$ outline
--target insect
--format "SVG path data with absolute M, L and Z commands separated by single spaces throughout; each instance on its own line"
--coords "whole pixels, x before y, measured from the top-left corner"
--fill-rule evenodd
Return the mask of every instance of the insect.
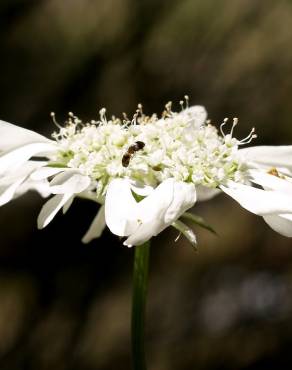
M 128 167 L 131 159 L 135 153 L 136 152 L 143 149 L 145 147 L 145 143 L 141 141 L 137 141 L 128 148 L 127 152 L 123 155 L 122 159 L 122 163 L 123 167 Z

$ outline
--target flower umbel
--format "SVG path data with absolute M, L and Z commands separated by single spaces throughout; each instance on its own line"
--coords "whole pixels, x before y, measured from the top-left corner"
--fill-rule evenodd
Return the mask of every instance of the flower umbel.
M 230 180 L 243 181 L 244 173 L 242 163 L 238 154 L 238 148 L 242 143 L 234 138 L 230 134 L 221 136 L 215 127 L 206 123 L 206 110 L 200 106 L 188 108 L 179 113 L 173 113 L 168 105 L 162 119 L 158 119 L 156 115 L 150 116 L 145 116 L 140 108 L 132 121 L 115 119 L 106 120 L 104 108 L 100 112 L 100 119 L 84 125 L 77 117 L 70 115 L 68 124 L 57 133 L 53 135 L 57 141 L 59 149 L 51 158 L 50 165 L 77 169 L 83 174 L 98 182 L 97 191 L 97 196 L 105 197 L 108 185 L 114 178 L 127 178 L 143 186 L 150 186 L 154 188 L 167 179 L 172 178 L 176 180 L 214 188 Z M 135 150 L 135 143 L 140 143 L 142 148 Z
M 169 102 L 160 118 L 156 115 L 146 116 L 140 104 L 133 119 L 113 117 L 107 120 L 105 108 L 100 111 L 98 120 L 84 123 L 71 112 L 63 128 L 54 120 L 58 128 L 51 140 L 31 131 L 0 121 L 0 205 L 30 189 L 37 189 L 43 196 L 54 194 L 42 208 L 38 220 L 39 228 L 45 227 L 62 208 L 65 213 L 76 196 L 92 200 L 102 205 L 83 239 L 86 243 L 100 235 L 106 224 L 113 233 L 126 238 L 124 244 L 129 246 L 142 244 L 172 224 L 195 245 L 196 239 L 193 231 L 178 219 L 199 200 L 208 200 L 222 190 L 250 211 L 262 216 L 275 230 L 286 236 L 292 236 L 292 155 L 292 146 L 240 148 L 255 137 L 254 128 L 244 140 L 237 139 L 232 135 L 238 119 L 234 119 L 230 130 L 226 134 L 227 118 L 223 121 L 219 130 L 208 121 L 205 108 L 201 106 L 188 107 L 188 99 L 179 113 L 173 112 Z M 48 159 L 40 161 L 38 157 Z

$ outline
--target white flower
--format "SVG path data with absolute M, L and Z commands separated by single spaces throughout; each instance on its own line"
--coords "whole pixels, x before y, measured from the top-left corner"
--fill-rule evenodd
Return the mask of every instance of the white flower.
M 243 140 L 238 140 L 232 135 L 238 119 L 234 119 L 230 132 L 226 134 L 223 129 L 227 122 L 226 118 L 220 128 L 220 132 L 208 122 L 205 108 L 201 106 L 188 107 L 177 113 L 171 111 L 171 104 L 167 104 L 166 109 L 160 119 L 155 115 L 149 117 L 144 115 L 140 105 L 132 121 L 106 118 L 105 109 L 101 109 L 99 120 L 84 124 L 70 112 L 66 127 L 59 127 L 59 131 L 53 134 L 53 141 L 31 131 L 0 121 L 0 206 L 31 189 L 37 190 L 44 196 L 53 195 L 43 206 L 38 218 L 38 227 L 42 228 L 48 225 L 59 211 L 67 212 L 75 197 L 90 199 L 101 205 L 83 240 L 84 244 L 100 236 L 106 224 L 114 234 L 126 238 L 124 244 L 129 246 L 142 244 L 171 225 L 175 227 L 189 239 L 193 245 L 197 240 L 191 229 L 181 222 L 180 217 L 186 217 L 199 225 L 204 225 L 201 219 L 184 213 L 198 201 L 209 200 L 221 191 L 232 197 L 248 210 L 263 217 L 270 226 L 283 235 L 292 236 L 292 161 L 292 147 L 256 147 L 241 149 L 242 145 L 247 144 L 255 137 L 254 130 Z

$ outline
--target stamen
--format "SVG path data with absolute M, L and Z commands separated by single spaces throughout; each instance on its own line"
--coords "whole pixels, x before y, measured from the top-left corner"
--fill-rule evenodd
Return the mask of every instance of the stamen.
M 238 145 L 245 145 L 250 143 L 253 139 L 257 138 L 257 136 L 258 135 L 254 134 L 255 130 L 255 128 L 252 128 L 252 129 L 248 136 L 238 142 Z
M 54 112 L 51 112 L 50 115 L 52 119 L 54 124 L 60 129 L 64 128 L 58 123 L 56 119 L 55 114 Z
M 235 127 L 238 123 L 238 118 L 234 117 L 236 118 L 233 118 L 233 122 L 230 134 L 232 138 L 233 135 L 233 132 Z
M 141 103 L 139 103 L 138 106 L 137 113 L 138 111 L 141 115 L 142 117 L 143 113 L 143 107 Z
M 106 108 L 102 108 L 102 110 L 101 108 L 99 112 L 101 123 L 103 124 L 107 124 L 106 113 Z
M 137 121 L 138 115 L 137 110 L 136 112 L 133 116 L 131 123 L 131 124 L 135 126 L 136 124 L 137 126 Z
M 166 111 L 169 113 L 171 113 L 172 103 L 170 100 L 165 106 Z
M 227 124 L 228 120 L 228 118 L 224 118 L 223 122 L 220 126 L 220 131 L 223 137 L 225 137 L 226 136 L 223 130 L 223 127 Z

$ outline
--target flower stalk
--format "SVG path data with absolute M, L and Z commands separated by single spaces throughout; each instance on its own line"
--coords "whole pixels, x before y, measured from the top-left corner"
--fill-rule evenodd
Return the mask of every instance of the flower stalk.
M 133 283 L 132 310 L 132 352 L 133 370 L 147 370 L 146 364 L 145 351 L 144 345 L 145 339 L 144 329 L 145 325 L 145 312 L 147 296 L 148 278 L 149 263 L 150 245 L 150 241 L 148 241 L 140 246 L 135 247 L 134 254 Z

